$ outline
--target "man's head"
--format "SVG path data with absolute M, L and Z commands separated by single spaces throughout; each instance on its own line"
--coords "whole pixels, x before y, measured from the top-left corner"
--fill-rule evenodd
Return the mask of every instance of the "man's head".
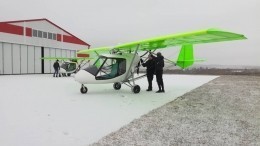
M 149 54 L 148 57 L 149 60 L 153 59 L 155 57 L 151 54 Z
M 158 57 L 162 56 L 161 52 L 157 52 L 157 57 Z
M 60 61 L 58 60 L 57 58 L 56 62 Z

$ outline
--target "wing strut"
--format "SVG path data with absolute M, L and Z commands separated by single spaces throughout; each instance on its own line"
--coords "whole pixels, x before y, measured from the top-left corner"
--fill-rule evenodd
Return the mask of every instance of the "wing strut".
M 135 58 L 136 58 L 137 52 L 139 48 L 140 45 L 138 44 L 135 50 L 134 56 L 132 60 L 127 73 L 125 79 L 125 81 L 128 80 L 129 73 L 131 72 L 133 63 Z M 131 73 L 133 78 L 135 77 L 133 77 L 134 73 Z M 133 83 L 135 86 L 134 80 Z

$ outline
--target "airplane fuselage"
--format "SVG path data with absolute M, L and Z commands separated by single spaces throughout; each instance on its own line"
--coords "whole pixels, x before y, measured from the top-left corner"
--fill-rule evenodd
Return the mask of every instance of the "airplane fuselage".
M 124 81 L 129 78 L 140 60 L 140 56 L 129 53 L 125 54 L 102 54 L 99 59 L 101 58 L 103 60 L 97 60 L 94 64 L 83 70 L 78 71 L 75 75 L 75 80 L 81 84 L 96 84 L 111 83 L 120 82 Z M 97 61 L 101 61 L 99 67 Z

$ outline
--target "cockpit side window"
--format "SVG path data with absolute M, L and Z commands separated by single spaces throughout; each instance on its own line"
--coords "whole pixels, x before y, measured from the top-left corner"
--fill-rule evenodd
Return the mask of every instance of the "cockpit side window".
M 99 80 L 104 80 L 114 78 L 119 76 L 125 73 L 126 71 L 126 60 L 122 58 L 107 58 L 107 59 L 100 68 L 98 74 L 96 75 L 96 79 Z
M 74 62 L 70 63 L 69 62 L 67 69 L 69 70 L 67 71 L 72 71 L 76 69 L 76 63 Z
M 68 68 L 69 63 L 65 62 L 63 64 L 62 62 L 61 68 L 65 69 L 66 71 Z

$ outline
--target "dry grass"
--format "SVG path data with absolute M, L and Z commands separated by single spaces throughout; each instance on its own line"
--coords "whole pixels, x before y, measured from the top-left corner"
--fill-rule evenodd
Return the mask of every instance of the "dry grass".
M 123 127 L 119 130 L 110 134 L 103 138 L 93 145 L 153 145 L 260 145 L 260 77 L 252 76 L 222 76 L 182 96 L 174 101 L 154 110 L 138 119 Z

